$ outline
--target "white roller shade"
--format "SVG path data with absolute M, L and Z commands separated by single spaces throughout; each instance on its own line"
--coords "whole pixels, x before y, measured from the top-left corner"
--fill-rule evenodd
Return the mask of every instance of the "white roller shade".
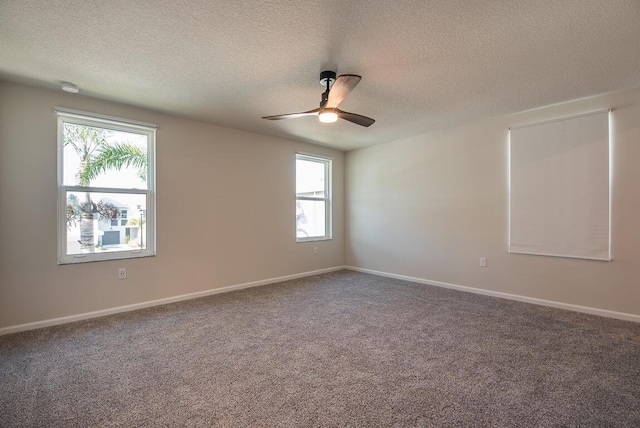
M 510 129 L 510 212 L 509 251 L 517 253 L 604 260 L 610 260 L 610 245 L 609 148 L 609 112 L 603 111 L 594 113 L 524 126 Z

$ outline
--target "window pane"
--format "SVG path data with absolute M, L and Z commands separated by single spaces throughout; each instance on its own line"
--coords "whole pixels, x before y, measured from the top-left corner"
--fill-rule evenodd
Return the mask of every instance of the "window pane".
M 67 191 L 66 204 L 66 255 L 137 250 L 146 249 L 147 241 L 146 202 L 146 194 L 138 194 L 80 192 Z M 128 219 L 119 223 L 123 209 L 127 211 Z
M 64 122 L 63 129 L 63 185 L 74 185 L 115 188 L 130 188 L 147 189 L 147 155 L 148 135 L 114 130 L 97 127 Z
M 298 200 L 296 206 L 296 234 L 297 238 L 322 237 L 326 236 L 326 231 L 325 227 L 326 223 L 325 218 L 326 208 L 326 203 L 323 201 L 318 201 Z
M 298 159 L 296 161 L 296 196 L 318 197 L 325 198 L 325 162 L 320 162 Z

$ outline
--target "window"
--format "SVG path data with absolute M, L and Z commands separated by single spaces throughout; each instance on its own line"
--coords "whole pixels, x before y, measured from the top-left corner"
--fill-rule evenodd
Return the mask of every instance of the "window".
M 331 239 L 331 169 L 332 163 L 331 159 L 310 155 L 296 154 L 296 237 L 299 242 Z
M 58 185 L 59 191 L 58 262 L 62 264 L 150 256 L 155 254 L 155 125 L 64 109 L 56 109 L 58 120 Z

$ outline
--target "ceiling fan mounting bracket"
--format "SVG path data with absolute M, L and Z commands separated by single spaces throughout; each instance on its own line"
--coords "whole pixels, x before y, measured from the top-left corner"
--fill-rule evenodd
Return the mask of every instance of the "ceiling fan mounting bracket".
M 332 71 L 322 71 L 320 74 L 320 79 L 319 81 L 320 85 L 325 86 L 328 90 L 335 81 L 336 79 L 336 72 Z

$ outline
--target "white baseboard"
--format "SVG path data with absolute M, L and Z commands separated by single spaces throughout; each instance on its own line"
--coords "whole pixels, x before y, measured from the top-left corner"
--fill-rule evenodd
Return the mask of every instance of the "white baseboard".
M 640 315 L 626 313 L 565 303 L 512 294 L 502 292 L 487 290 L 471 287 L 414 277 L 384 272 L 368 269 L 350 266 L 344 266 L 345 269 L 387 277 L 397 279 L 418 283 L 430 285 L 462 291 L 529 303 L 596 315 L 628 321 L 636 322 L 640 322 Z
M 162 305 L 231 291 L 276 283 L 299 278 L 337 271 L 345 269 L 344 266 L 323 269 L 252 282 L 223 287 L 192 293 L 127 305 L 74 315 L 22 324 L 8 327 L 0 328 L 0 336 L 8 334 L 73 322 L 87 319 L 100 317 L 112 314 L 137 310 L 149 307 Z
M 634 322 L 640 322 L 640 315 L 619 312 L 529 297 L 436 281 L 351 266 L 338 266 L 330 268 L 279 277 L 207 290 L 128 305 L 69 316 L 0 328 L 0 336 L 14 333 L 104 316 L 117 313 L 125 312 L 213 295 L 237 290 L 281 282 L 345 269 L 413 282 L 501 298 L 596 315 Z

